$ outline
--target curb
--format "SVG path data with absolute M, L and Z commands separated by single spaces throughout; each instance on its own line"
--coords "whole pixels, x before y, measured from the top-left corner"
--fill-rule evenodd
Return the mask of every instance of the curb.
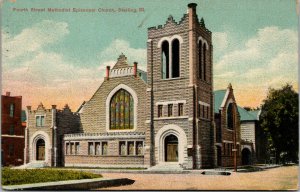
M 63 181 L 49 182 L 43 183 L 25 184 L 21 185 L 3 186 L 2 187 L 3 190 L 13 191 L 20 190 L 83 190 L 99 188 L 116 186 L 133 184 L 136 181 L 125 178 L 114 179 L 104 178 L 97 178 L 95 179 L 89 179 L 75 180 Z

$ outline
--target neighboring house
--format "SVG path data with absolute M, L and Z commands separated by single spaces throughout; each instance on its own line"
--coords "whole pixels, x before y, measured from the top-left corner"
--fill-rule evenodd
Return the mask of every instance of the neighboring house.
M 6 95 L 2 95 L 1 98 L 2 105 L 1 108 L 1 162 L 2 166 L 12 166 L 19 165 L 23 164 L 24 144 L 24 128 L 22 125 L 21 115 L 22 109 L 22 96 L 10 96 L 10 92 L 6 92 Z
M 266 148 L 267 140 L 265 136 L 263 131 L 259 125 L 259 120 L 260 110 L 258 110 L 248 111 L 241 107 L 238 107 L 239 112 L 241 117 L 240 122 L 241 120 L 241 125 L 242 147 L 242 164 L 246 165 L 248 164 L 261 163 L 265 163 L 266 157 Z
M 241 165 L 241 138 L 240 121 L 240 117 L 238 111 L 238 107 L 236 103 L 233 91 L 231 84 L 230 83 L 226 90 L 220 90 L 214 91 L 214 113 L 215 119 L 216 141 L 216 150 L 217 166 L 227 167 L 229 166 L 233 166 L 234 162 L 234 152 L 236 155 L 237 165 Z

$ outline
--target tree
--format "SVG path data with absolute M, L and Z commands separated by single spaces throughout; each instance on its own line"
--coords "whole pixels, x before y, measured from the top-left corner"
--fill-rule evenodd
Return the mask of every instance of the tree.
M 276 89 L 270 88 L 268 92 L 267 98 L 263 102 L 262 109 L 260 117 L 260 124 L 268 138 L 269 144 L 269 150 L 273 151 L 276 159 L 276 164 L 280 160 L 284 163 L 287 161 L 298 162 L 298 141 L 299 143 L 298 134 L 298 107 L 298 93 L 293 89 L 291 85 L 287 84 L 280 89 Z

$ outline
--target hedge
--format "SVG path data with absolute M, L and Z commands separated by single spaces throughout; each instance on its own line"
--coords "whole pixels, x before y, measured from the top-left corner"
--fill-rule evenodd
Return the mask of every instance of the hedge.
M 44 169 L 19 169 L 3 168 L 2 171 L 2 182 L 1 180 L 2 185 L 16 185 L 34 183 L 46 182 L 57 181 L 72 180 L 87 179 L 98 178 L 102 177 L 101 175 L 80 171 L 66 170 Z

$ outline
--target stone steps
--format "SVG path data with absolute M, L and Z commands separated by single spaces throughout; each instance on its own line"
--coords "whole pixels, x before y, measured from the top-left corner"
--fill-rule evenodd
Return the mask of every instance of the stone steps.
M 30 162 L 32 163 L 28 163 L 14 168 L 15 169 L 29 169 L 33 168 L 31 169 L 38 168 L 42 168 L 47 167 L 47 164 L 44 162 Z

